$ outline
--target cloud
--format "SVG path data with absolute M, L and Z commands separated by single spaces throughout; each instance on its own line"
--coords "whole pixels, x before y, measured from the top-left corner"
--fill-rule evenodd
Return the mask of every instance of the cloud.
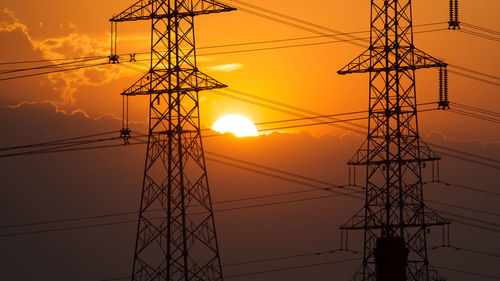
M 0 14 L 0 32 L 11 32 L 18 31 L 25 35 L 34 50 L 41 51 L 43 58 L 48 60 L 52 60 L 64 58 L 85 57 L 106 57 L 109 53 L 108 41 L 102 40 L 78 32 L 76 26 L 70 23 L 71 33 L 60 37 L 51 37 L 39 39 L 35 39 L 30 35 L 29 28 L 21 22 L 14 12 L 6 8 Z M 84 60 L 74 65 L 69 65 L 62 68 L 75 68 L 76 66 L 93 65 L 92 67 L 72 70 L 70 71 L 49 74 L 47 77 L 53 89 L 61 94 L 61 103 L 66 104 L 74 104 L 76 101 L 74 95 L 80 86 L 101 86 L 119 78 L 122 72 L 121 68 L 115 66 L 111 67 L 107 65 L 95 66 L 99 63 L 107 62 L 104 58 L 99 60 Z
M 25 34 L 28 39 L 28 40 L 32 41 L 32 39 L 30 35 L 29 34 L 27 26 L 21 23 L 14 13 L 14 12 L 6 8 L 4 8 L 2 13 L 0 13 L 0 32 L 12 32 L 17 30 L 23 32 L 21 33 Z
M 235 63 L 233 64 L 229 64 L 219 65 L 207 67 L 209 69 L 213 71 L 217 71 L 230 72 L 238 70 L 242 68 L 243 68 L 243 64 Z

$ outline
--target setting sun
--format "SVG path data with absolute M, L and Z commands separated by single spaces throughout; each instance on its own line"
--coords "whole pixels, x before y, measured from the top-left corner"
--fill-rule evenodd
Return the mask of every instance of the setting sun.
M 242 137 L 257 136 L 259 135 L 257 129 L 251 120 L 245 117 L 240 115 L 226 115 L 217 120 L 212 127 L 212 130 L 216 131 L 223 134 L 228 132 L 234 134 L 238 137 Z

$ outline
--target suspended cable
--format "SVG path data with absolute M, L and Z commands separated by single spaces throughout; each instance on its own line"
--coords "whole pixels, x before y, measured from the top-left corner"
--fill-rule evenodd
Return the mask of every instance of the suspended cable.
M 259 275 L 278 272 L 294 270 L 317 267 L 322 266 L 349 262 L 358 261 L 359 263 L 360 259 L 358 258 L 352 258 L 350 259 L 339 260 L 328 262 L 310 264 L 299 266 L 284 267 L 280 268 L 262 271 L 247 272 L 247 273 L 238 274 L 226 276 L 225 278 L 230 279 L 232 279 L 246 276 L 250 276 Z
M 84 57 L 64 58 L 47 59 L 37 60 L 16 61 L 14 62 L 0 62 L 0 65 L 4 65 L 21 64 L 36 63 L 51 62 L 62 61 L 73 60 L 92 59 L 104 59 L 108 57 L 106 56 L 84 56 Z
M 14 80 L 15 79 L 25 78 L 37 76 L 49 74 L 77 70 L 87 68 L 95 67 L 100 66 L 106 65 L 109 63 L 101 63 L 97 64 L 93 64 L 81 66 L 70 68 L 45 72 L 30 74 L 23 75 L 10 77 L 4 78 L 0 78 L 0 81 Z
M 489 215 L 496 216 L 500 217 L 500 213 L 495 213 L 487 211 L 474 209 L 473 208 L 469 208 L 462 206 L 455 205 L 446 203 L 429 200 L 428 199 L 424 201 L 438 205 L 450 207 L 462 210 L 465 210 L 478 213 Z
M 452 68 L 456 68 L 460 70 L 466 71 L 474 74 L 487 77 L 492 79 L 499 80 L 500 80 L 500 77 L 493 75 L 482 72 L 481 72 L 471 69 L 460 66 L 455 65 L 451 64 L 447 65 Z
M 467 152 L 454 149 L 444 146 L 432 143 L 428 143 L 427 141 L 427 144 L 433 147 L 436 147 L 440 149 L 444 149 L 452 152 L 457 153 L 464 155 L 469 156 L 483 160 L 500 164 L 500 160 L 496 159 L 494 159 Z
M 126 224 L 137 223 L 137 219 L 131 219 L 127 220 L 115 221 L 103 223 L 96 223 L 84 225 L 74 226 L 61 227 L 48 229 L 27 231 L 11 233 L 0 234 L 0 237 L 12 237 L 28 235 L 35 234 L 56 232 L 74 230 L 93 228 L 108 226 L 122 225 Z M 255 208 L 268 207 L 288 204 L 311 201 L 314 200 L 334 198 L 345 195 L 343 194 L 332 194 L 332 195 L 298 199 L 270 203 L 266 203 L 243 206 L 229 208 L 219 209 L 215 209 L 213 213 L 228 212 L 250 209 Z M 352 194 L 361 193 L 361 191 L 355 191 L 346 194 Z M 158 220 L 165 219 L 162 217 L 155 218 L 150 219 L 152 220 Z M 205 213 L 193 213 L 190 215 L 203 214 Z M 107 216 L 114 216 L 114 214 Z
M 352 195 L 359 192 L 354 191 L 350 193 L 340 193 L 336 190 L 331 190 L 331 188 L 318 186 L 298 181 L 294 179 L 281 176 L 277 176 L 277 178 L 306 186 L 315 188 L 319 190 L 335 192 L 334 196 L 325 196 L 301 199 L 270 203 L 239 207 L 219 210 L 217 211 L 231 211 L 252 208 L 285 204 L 321 199 L 346 195 L 363 201 L 363 198 L 355 196 Z M 130 223 L 135 221 L 128 220 L 126 221 L 99 224 L 95 224 L 80 226 L 65 227 L 53 229 L 22 232 L 6 234 L 5 237 L 41 233 L 78 229 Z M 1 229 L 47 224 L 51 224 L 61 222 L 66 222 L 77 221 L 100 218 L 105 218 L 132 214 L 134 212 L 126 212 L 124 213 L 111 214 L 100 216 L 95 216 L 80 218 L 68 219 L 26 224 L 6 226 L 0 228 Z M 268 195 L 248 198 L 242 198 L 217 202 L 214 204 L 219 204 L 242 201 L 266 198 L 301 193 L 307 191 L 298 191 L 290 193 Z M 241 160 L 230 157 L 226 157 L 226 158 L 236 162 L 257 166 L 263 169 L 286 174 L 293 174 L 288 172 Z M 246 167 L 244 167 L 223 161 L 218 162 L 232 167 L 272 177 L 276 177 L 276 175 L 271 174 Z M 459 223 L 483 229 L 497 232 L 498 230 L 465 222 L 453 220 Z M 486 224 L 490 222 L 480 221 L 474 218 L 465 217 L 457 214 L 449 213 L 450 214 L 465 219 Z M 318 181 L 320 180 L 310 179 L 312 181 Z M 213 159 L 208 158 L 207 160 L 213 161 Z M 438 204 L 443 204 L 440 202 L 434 202 Z M 334 186 L 343 187 L 336 185 Z
M 57 64 L 55 64 L 40 66 L 35 67 L 18 69 L 4 70 L 0 70 L 0 75 L 3 75 L 12 73 L 28 71 L 37 70 L 48 68 L 58 68 L 72 66 L 76 67 L 77 66 L 85 66 L 85 64 L 83 65 L 74 65 L 74 64 L 102 59 L 103 58 L 98 58 L 96 59 L 89 59 L 79 60 Z
M 473 113 L 458 109 L 450 109 L 449 111 L 453 113 L 477 119 L 494 123 L 500 123 L 500 119 L 499 119 L 492 117 L 485 116 L 475 113 Z
M 447 267 L 441 266 L 433 266 L 436 268 L 449 271 L 461 273 L 470 275 L 474 276 L 478 276 L 492 279 L 496 279 L 500 280 L 500 276 L 486 275 L 488 274 L 479 273 L 468 271 L 461 270 Z
M 500 32 L 495 30 L 479 26 L 463 22 L 461 24 L 465 26 L 467 26 L 475 29 L 480 30 L 484 32 L 491 33 L 495 35 L 500 36 Z
M 359 258 L 349 259 L 339 260 L 327 262 L 311 264 L 299 266 L 288 267 L 284 267 L 270 270 L 254 272 L 250 272 L 239 274 L 224 276 L 225 279 L 233 279 L 246 276 L 250 276 L 259 275 L 277 272 L 296 270 L 316 267 L 328 265 L 344 263 L 355 261 L 359 261 Z M 121 277 L 117 277 L 109 279 L 103 279 L 99 281 L 110 281 L 129 280 L 131 276 L 123 276 Z
M 444 181 L 441 181 L 437 183 L 439 183 L 444 185 L 449 186 L 455 187 L 467 190 L 478 192 L 490 195 L 499 196 L 500 196 L 500 193 L 496 192 L 493 192 L 485 190 L 475 187 L 468 186 L 461 184 L 457 184 Z
M 471 163 L 477 164 L 482 166 L 491 168 L 496 169 L 500 169 L 500 166 L 497 166 L 489 163 L 483 162 L 476 160 L 463 157 L 455 155 L 451 153 L 445 152 L 441 150 L 437 149 L 438 150 L 434 149 L 434 151 L 438 153 L 440 155 L 448 156 L 456 159 Z
M 485 83 L 490 84 L 496 86 L 500 86 L 500 83 L 498 83 L 486 80 L 472 75 L 462 73 L 457 71 L 450 70 L 447 72 L 457 75 L 470 79 Z
M 430 249 L 434 250 L 441 249 L 455 249 L 453 250 L 468 252 L 483 255 L 493 257 L 500 258 L 500 256 L 499 254 L 482 251 L 477 250 L 458 247 L 450 245 L 447 245 L 443 246 L 438 246 L 430 248 Z
M 253 260 L 244 261 L 240 262 L 236 262 L 228 264 L 223 264 L 223 267 L 232 267 L 236 266 L 252 264 L 276 261 L 286 260 L 313 256 L 317 257 L 318 256 L 323 256 L 331 254 L 333 254 L 341 252 L 347 252 L 356 254 L 360 254 L 360 252 L 347 249 L 334 249 L 332 250 L 318 251 L 314 252 L 306 253 L 291 255 L 275 257 L 265 258 Z
M 488 35 L 462 28 L 459 31 L 476 37 L 485 39 L 496 42 L 500 42 L 500 38 L 499 38 L 492 36 Z

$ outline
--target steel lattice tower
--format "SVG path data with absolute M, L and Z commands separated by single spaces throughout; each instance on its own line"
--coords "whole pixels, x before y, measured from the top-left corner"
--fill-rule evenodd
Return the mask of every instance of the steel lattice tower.
M 197 69 L 194 29 L 194 17 L 198 15 L 230 11 L 234 9 L 226 5 L 210 0 L 143 0 L 138 2 L 110 20 L 114 25 L 118 22 L 144 20 L 151 21 L 151 49 L 150 70 L 137 82 L 121 94 L 125 96 L 148 95 L 150 99 L 149 108 L 149 132 L 143 186 L 134 259 L 132 280 L 143 281 L 149 280 L 188 281 L 216 281 L 223 280 L 208 182 L 200 129 L 198 91 L 227 87 L 202 73 Z
M 446 67 L 444 63 L 415 48 L 413 40 L 412 9 L 411 0 L 371 0 L 371 36 L 369 49 L 338 72 L 339 74 L 358 73 L 370 73 L 369 98 L 369 126 L 367 139 L 348 165 L 366 165 L 366 199 L 364 207 L 340 229 L 347 230 L 364 230 L 364 253 L 363 264 L 352 280 L 402 281 L 443 280 L 429 264 L 427 254 L 427 228 L 434 225 L 440 225 L 450 223 L 425 206 L 422 185 L 422 169 L 425 162 L 439 159 L 421 140 L 418 133 L 417 110 L 415 83 L 415 70 L 423 68 Z

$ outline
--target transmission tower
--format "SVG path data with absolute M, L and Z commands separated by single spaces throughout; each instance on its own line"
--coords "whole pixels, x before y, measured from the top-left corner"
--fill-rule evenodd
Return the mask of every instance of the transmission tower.
M 116 22 L 146 20 L 151 22 L 151 47 L 150 70 L 132 86 L 121 94 L 126 97 L 141 95 L 149 95 L 149 132 L 144 176 L 132 275 L 132 280 L 141 281 L 151 280 L 186 281 L 216 281 L 223 280 L 211 199 L 209 189 L 200 129 L 198 91 L 227 87 L 201 72 L 197 69 L 194 29 L 194 17 L 198 15 L 232 11 L 232 7 L 210 0 L 140 0 L 110 20 L 116 32 Z M 117 60 L 116 53 L 110 57 Z M 126 134 L 128 128 L 121 131 Z
M 423 68 L 446 68 L 446 64 L 415 48 L 413 41 L 412 8 L 411 0 L 371 0 L 371 37 L 369 49 L 338 72 L 339 74 L 360 73 L 370 73 L 369 98 L 369 127 L 366 141 L 348 164 L 355 166 L 366 165 L 366 200 L 363 208 L 341 227 L 342 231 L 357 230 L 364 230 L 364 256 L 362 265 L 352 280 L 402 281 L 443 280 L 429 264 L 427 253 L 427 231 L 430 226 L 449 224 L 450 223 L 425 206 L 422 185 L 422 169 L 426 162 L 440 160 L 423 142 L 418 134 L 417 109 L 415 82 L 415 70 Z

